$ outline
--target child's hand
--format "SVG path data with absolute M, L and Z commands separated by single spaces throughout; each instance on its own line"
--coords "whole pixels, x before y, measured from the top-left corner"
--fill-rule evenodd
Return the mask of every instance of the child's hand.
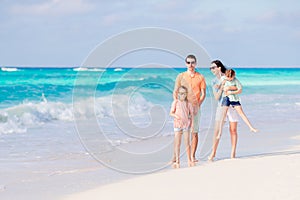
M 182 119 L 177 115 L 173 116 L 178 120 Z

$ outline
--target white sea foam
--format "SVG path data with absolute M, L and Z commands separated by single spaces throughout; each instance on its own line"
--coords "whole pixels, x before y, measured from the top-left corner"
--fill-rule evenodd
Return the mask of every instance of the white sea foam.
M 151 118 L 151 110 L 155 105 L 148 101 L 140 94 L 135 94 L 134 96 L 129 98 L 128 96 L 124 95 L 107 96 L 95 98 L 89 98 L 73 103 L 52 102 L 44 98 L 42 102 L 25 102 L 22 104 L 1 110 L 0 111 L 0 134 L 19 133 L 24 133 L 30 128 L 41 126 L 46 123 L 50 123 L 58 121 L 65 122 L 70 122 L 74 121 L 74 117 L 79 120 L 88 120 L 95 116 L 99 120 L 105 121 L 104 129 L 108 130 L 119 125 L 117 124 L 124 119 L 134 127 L 144 128 L 148 126 L 153 122 Z M 119 143 L 127 142 L 125 140 Z
M 103 68 L 89 68 L 83 67 L 79 67 L 77 68 L 73 68 L 73 71 L 87 71 L 94 72 L 92 71 L 97 72 L 103 72 L 107 70 Z
M 88 71 L 88 68 L 80 67 L 78 68 L 74 68 L 73 71 Z
M 18 71 L 18 68 L 8 67 L 2 67 L 1 70 L 4 71 L 11 72 Z
M 117 72 L 118 71 L 123 71 L 123 69 L 121 68 L 116 68 L 113 70 Z
M 92 68 L 87 71 L 103 72 L 107 70 L 103 68 L 102 68 Z
M 37 103 L 31 102 L 27 102 L 20 105 L 8 108 L 0 111 L 0 134 L 17 133 L 22 133 L 26 132 L 28 128 L 33 127 L 39 126 L 46 123 L 56 120 L 67 121 L 73 121 L 73 114 L 70 106 L 59 102 L 47 102 L 49 103 L 43 102 Z

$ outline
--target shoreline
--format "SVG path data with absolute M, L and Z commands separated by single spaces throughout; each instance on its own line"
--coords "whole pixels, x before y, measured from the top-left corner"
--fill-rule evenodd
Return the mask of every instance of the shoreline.
M 101 186 L 94 189 L 68 195 L 62 197 L 61 200 L 73 200 L 86 199 L 90 200 L 97 199 L 129 199 L 133 200 L 138 199 L 176 199 L 200 197 L 204 199 L 262 199 L 266 200 L 281 199 L 289 200 L 300 198 L 300 176 L 298 172 L 300 165 L 300 151 L 293 154 L 281 155 L 263 155 L 251 157 L 221 160 L 213 162 L 209 162 L 190 168 L 185 167 L 180 169 L 168 170 L 152 174 L 135 177 L 110 184 Z
M 96 69 L 94 68 L 103 69 L 116 69 L 120 68 L 127 69 L 136 68 L 134 64 L 131 65 L 117 66 L 104 67 L 96 66 L 91 66 L 71 65 L 0 65 L 0 68 L 5 68 L 12 69 L 10 68 L 27 69 L 74 69 L 79 68 Z M 271 65 L 258 65 L 252 66 L 242 65 L 244 66 L 238 65 L 233 65 L 230 67 L 234 68 L 243 69 L 271 69 L 269 70 L 276 69 L 299 69 L 300 67 L 300 66 L 294 65 L 287 66 Z M 165 69 L 171 69 L 169 68 L 176 69 L 186 69 L 186 67 L 184 66 L 175 66 L 173 67 L 165 67 Z M 144 69 L 151 69 L 163 68 L 161 67 L 156 67 L 156 64 L 153 64 L 153 67 L 139 67 L 137 68 Z M 196 69 L 209 69 L 208 66 L 201 66 Z

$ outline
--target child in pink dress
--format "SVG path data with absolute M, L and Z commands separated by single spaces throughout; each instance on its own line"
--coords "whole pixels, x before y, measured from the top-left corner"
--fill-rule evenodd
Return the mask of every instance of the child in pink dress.
M 180 86 L 178 89 L 178 99 L 173 101 L 171 108 L 170 115 L 170 116 L 174 117 L 174 130 L 175 134 L 174 145 L 174 151 L 175 159 L 173 162 L 173 168 L 179 168 L 180 166 L 179 160 L 180 154 L 180 150 L 182 133 L 184 136 L 184 140 L 186 148 L 186 152 L 188 160 L 188 166 L 194 166 L 194 164 L 191 159 L 190 134 L 190 129 L 192 128 L 193 116 L 193 108 L 192 104 L 187 101 L 187 90 L 184 86 Z

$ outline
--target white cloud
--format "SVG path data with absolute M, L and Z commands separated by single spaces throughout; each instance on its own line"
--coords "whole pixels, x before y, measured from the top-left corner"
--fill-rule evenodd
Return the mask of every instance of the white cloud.
M 123 20 L 124 20 L 124 16 L 123 18 L 122 15 L 118 14 L 114 13 L 116 14 L 110 14 L 103 17 L 102 20 L 103 25 L 110 26 L 114 25 L 119 22 Z
M 76 13 L 84 13 L 89 11 L 93 9 L 93 5 L 87 1 L 81 0 L 48 0 L 48 1 L 41 3 L 28 5 L 20 4 L 15 5 L 11 7 L 11 12 L 15 14 L 40 15 L 64 15 Z

